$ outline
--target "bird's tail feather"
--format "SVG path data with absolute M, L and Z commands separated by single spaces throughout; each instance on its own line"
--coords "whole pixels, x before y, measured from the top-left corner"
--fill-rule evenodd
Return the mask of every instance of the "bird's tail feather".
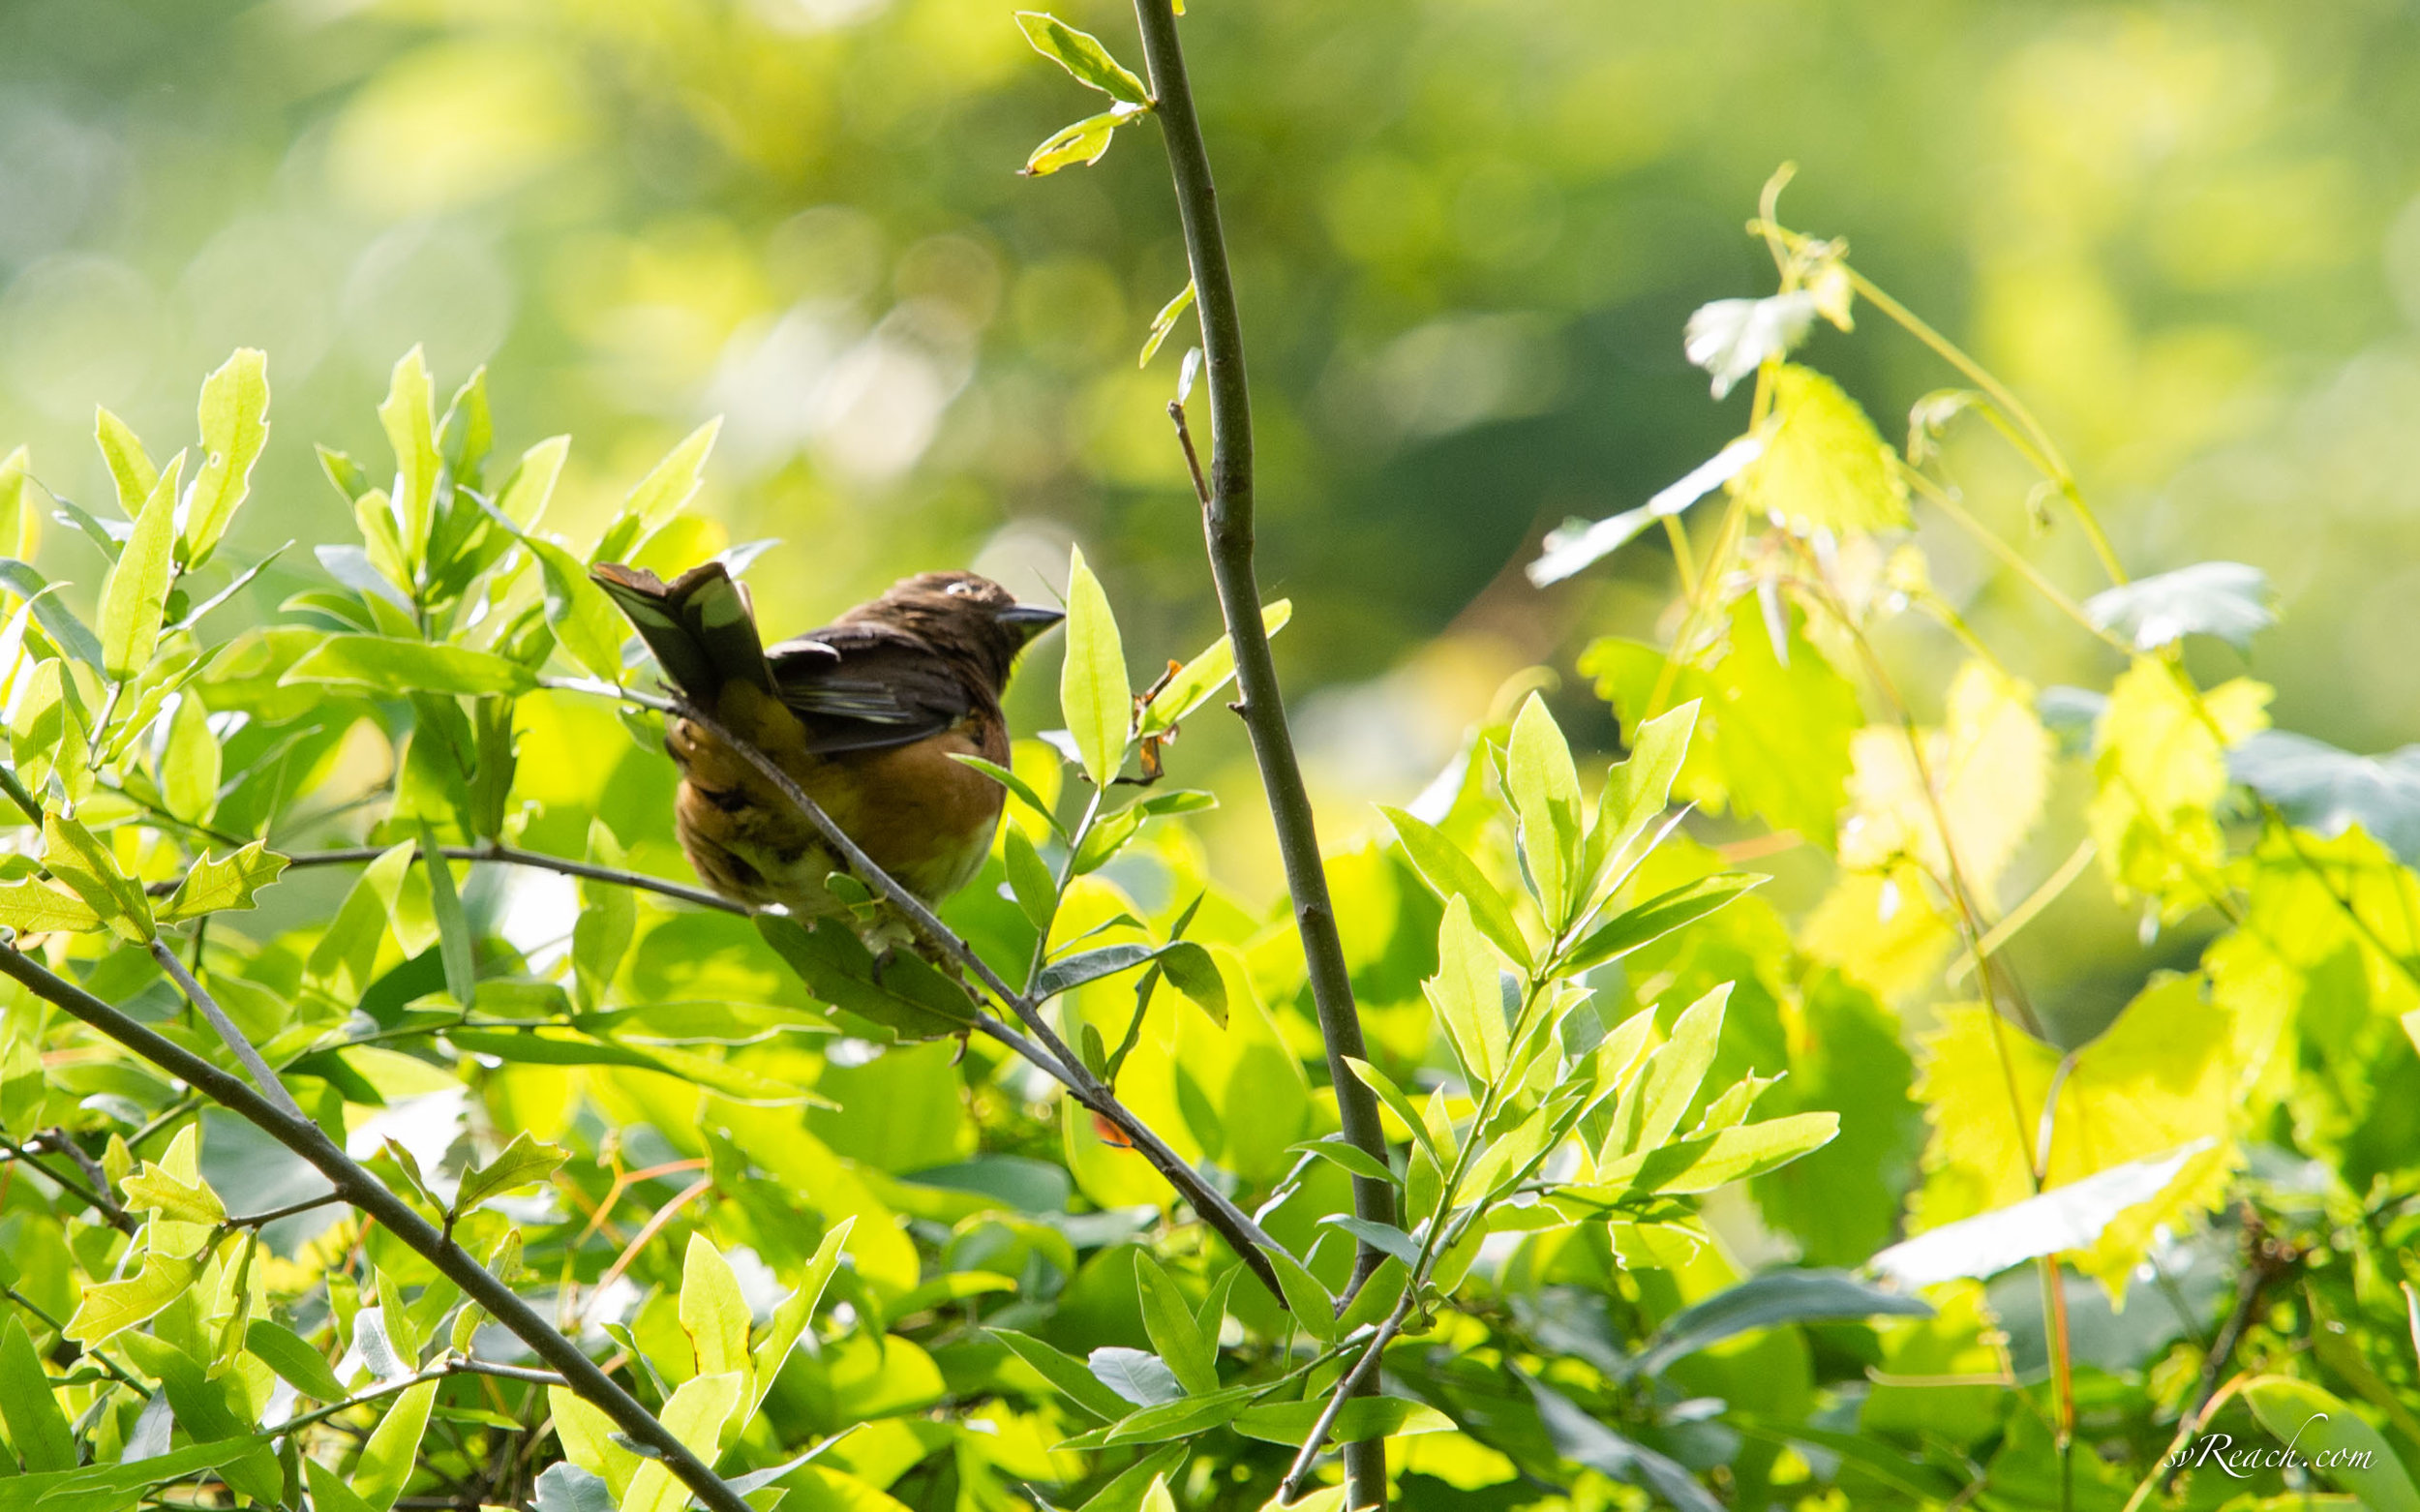
M 614 599 L 654 655 L 666 678 L 693 701 L 710 702 L 728 681 L 744 681 L 770 691 L 772 683 L 745 588 L 731 577 L 721 561 L 710 561 L 683 573 L 667 586 L 653 572 L 602 562 L 590 568 L 590 578 Z

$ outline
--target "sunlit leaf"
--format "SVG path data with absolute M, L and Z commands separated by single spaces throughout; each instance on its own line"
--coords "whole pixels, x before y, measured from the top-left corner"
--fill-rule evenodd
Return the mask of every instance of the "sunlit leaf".
M 1668 1040 L 1649 1056 L 1636 1081 L 1623 1092 L 1599 1161 L 1605 1164 L 1619 1157 L 1640 1155 L 1665 1143 L 1695 1095 L 1713 1060 L 1733 984 L 1721 983 L 1685 1009 L 1675 1022 Z
M 558 1146 L 533 1140 L 524 1130 L 495 1159 L 464 1174 L 452 1204 L 457 1211 L 467 1211 L 490 1197 L 546 1181 L 569 1157 L 569 1152 Z
M 628 560 L 647 540 L 669 524 L 697 493 L 721 424 L 719 416 L 696 428 L 631 490 L 620 511 L 600 540 L 595 560 Z M 553 458 L 552 468 L 560 469 L 560 459 Z M 552 474 L 543 479 L 551 491 Z
M 1565 737 L 1541 699 L 1533 693 L 1524 704 L 1513 724 L 1506 751 L 1505 770 L 1507 792 L 1519 819 L 1519 837 L 1524 861 L 1551 927 L 1562 929 L 1576 912 L 1586 820 L 1575 768 Z
M 2146 656 L 2117 678 L 2096 734 L 2095 794 L 2086 815 L 2102 867 L 2123 892 L 2157 897 L 2167 917 L 2178 917 L 2206 897 L 2225 845 L 2212 810 L 2227 790 L 2225 749 L 2266 726 L 2267 687 L 2240 678 L 2193 697 L 2181 669 Z
M 54 1393 L 54 1382 L 44 1368 L 21 1319 L 12 1315 L 0 1334 L 0 1415 L 5 1417 L 10 1438 L 24 1461 L 24 1469 L 34 1473 L 74 1470 L 78 1463 L 76 1443 Z
M 156 934 L 153 912 L 144 888 L 128 876 L 109 848 L 77 820 L 53 812 L 45 812 L 44 862 L 56 880 L 64 883 L 108 925 L 128 940 L 144 941 Z
M 1105 1423 L 1124 1416 L 1132 1406 L 1149 1403 L 1116 1390 L 1099 1372 L 1041 1340 L 1013 1329 L 993 1328 L 987 1330 L 1071 1402 Z M 1165 1381 L 1156 1379 L 1152 1388 L 1169 1393 L 1152 1400 L 1172 1400 L 1183 1393 L 1163 1365 L 1159 1371 Z
M 1984 1279 L 2021 1261 L 2055 1253 L 2091 1249 L 2120 1215 L 2158 1196 L 2193 1159 L 2215 1142 L 2207 1136 L 2163 1157 L 2128 1162 L 2042 1192 L 2040 1195 L 1934 1228 L 1879 1253 L 1870 1263 L 1876 1272 L 1905 1286 L 1920 1287 L 1957 1278 Z
M 1469 903 L 1458 894 L 1448 903 L 1437 938 L 1439 973 L 1425 984 L 1426 992 L 1464 1067 L 1476 1084 L 1493 1084 L 1506 1070 L 1507 1034 L 1497 957 L 1474 923 Z
M 1597 521 L 1570 520 L 1547 533 L 1541 544 L 1541 555 L 1524 569 L 1532 585 L 1542 588 L 1576 575 L 1651 528 L 1657 520 L 1680 514 L 1698 500 L 1734 478 L 1764 452 L 1764 438 L 1752 436 L 1739 438 L 1637 507 Z
M 1770 878 L 1753 873 L 1723 873 L 1672 889 L 1622 912 L 1583 939 L 1562 961 L 1561 970 L 1574 973 L 1589 969 L 1646 945 L 1716 911 Z
M 527 667 L 508 658 L 460 646 L 432 644 L 374 635 L 341 634 L 328 637 L 295 663 L 281 677 L 281 685 L 318 682 L 361 685 L 393 695 L 408 691 L 443 694 L 519 694 L 536 687 L 536 678 Z
M 2272 1375 L 2255 1377 L 2241 1392 L 2270 1438 L 2297 1449 L 2297 1463 L 2314 1467 L 2321 1477 L 2355 1497 L 2366 1512 L 2420 1512 L 2420 1492 L 2385 1438 L 2347 1405 L 2322 1388 L 2295 1377 Z
M 1710 372 L 1712 397 L 1724 399 L 1739 379 L 1753 374 L 1764 362 L 1782 357 L 1802 341 L 1818 312 L 1817 298 L 1811 291 L 1800 289 L 1756 299 L 1731 298 L 1711 302 L 1697 309 L 1686 321 L 1683 350 L 1689 362 Z
M 1072 554 L 1066 627 L 1066 653 L 1059 689 L 1063 713 L 1081 757 L 1081 765 L 1097 788 L 1106 788 L 1121 767 L 1132 717 L 1132 698 L 1119 628 L 1104 591 L 1077 547 Z
M 1838 860 L 1852 869 L 1884 870 L 1904 858 L 1937 878 L 1959 877 L 1976 894 L 1988 897 L 2042 811 L 2048 791 L 2054 741 L 2035 713 L 2032 689 L 1981 661 L 1969 661 L 1952 680 L 1943 726 L 1920 732 L 1914 745 L 1900 725 L 1877 725 L 1859 732 L 1851 744 L 1855 769 L 1847 784 L 1853 809 L 1839 831 Z
M 610 599 L 589 577 L 586 567 L 568 551 L 550 541 L 529 535 L 522 541 L 539 562 L 543 579 L 546 619 L 561 646 L 581 667 L 607 682 L 620 682 L 622 673 L 621 649 L 627 625 Z
M 1409 860 L 1440 899 L 1459 895 L 1467 901 L 1474 924 L 1500 950 L 1526 968 L 1532 960 L 1530 950 L 1502 893 L 1468 855 L 1435 827 L 1400 808 L 1380 804 L 1380 810 L 1395 831 Z
M 1059 130 L 1034 149 L 1021 171 L 1028 176 L 1044 176 L 1076 164 L 1089 166 L 1098 163 L 1112 141 L 1116 128 L 1145 113 L 1142 107 L 1120 103 L 1109 111 L 1082 119 Z
M 415 567 L 424 560 L 433 518 L 433 501 L 440 462 L 435 436 L 434 390 L 422 348 L 416 345 L 393 366 L 388 393 L 378 408 L 378 416 L 396 460 L 397 471 L 393 506 L 397 536 L 404 561 Z
M 1392 1440 L 1424 1434 L 1451 1432 L 1457 1427 L 1452 1418 L 1434 1407 L 1404 1397 L 1378 1396 L 1347 1400 L 1338 1410 L 1325 1442 L 1349 1443 L 1380 1438 Z M 1271 1403 L 1253 1407 L 1235 1419 L 1235 1431 L 1248 1437 L 1299 1447 L 1315 1427 L 1326 1405 L 1324 1399 L 1293 1403 Z
M 96 410 L 96 438 L 114 487 L 120 510 L 131 520 L 137 516 L 156 488 L 160 471 L 138 438 L 123 419 L 105 407 Z
M 1138 359 L 1138 367 L 1146 366 L 1188 309 L 1194 304 L 1196 294 L 1195 285 L 1190 278 L 1185 287 L 1155 316 Z
M 253 841 L 222 860 L 205 853 L 194 865 L 160 911 L 163 922 L 181 922 L 215 911 L 253 908 L 257 892 L 278 880 L 288 864 L 287 857 L 267 849 L 265 842 Z
M 185 454 L 179 453 L 163 472 L 136 519 L 134 531 L 104 586 L 99 613 L 103 667 L 113 680 L 129 680 L 147 666 L 164 621 L 166 601 L 174 571 L 175 511 Z
M 264 449 L 270 427 L 266 416 L 270 401 L 265 353 L 256 348 L 239 348 L 204 381 L 199 400 L 199 427 L 204 455 L 193 486 L 182 534 L 182 560 L 197 568 L 209 559 L 237 509 L 248 496 L 253 467 Z
M 679 1296 L 679 1320 L 694 1346 L 697 1370 L 702 1376 L 738 1372 L 743 1380 L 752 1367 L 746 1346 L 752 1315 L 729 1261 L 703 1233 L 691 1233 L 686 1249 Z
M 710 1458 L 714 1454 L 724 1426 L 743 1398 L 743 1380 L 739 1372 L 700 1376 L 681 1385 L 663 1406 L 659 1419 L 678 1440 L 694 1452 Z M 620 1499 L 620 1512 L 678 1512 L 687 1504 L 690 1494 L 660 1460 L 647 1459 L 633 1472 L 627 1494 Z
M 100 928 L 101 916 L 76 893 L 30 878 L 0 885 L 0 923 L 16 931 L 21 936 L 56 932 L 76 933 Z
M 2153 651 L 2193 634 L 2208 634 L 2245 651 L 2253 635 L 2276 622 L 2266 574 L 2256 567 L 2230 561 L 2209 561 L 2133 581 L 2097 593 L 2084 604 L 2085 613 L 2095 625 L 2131 643 L 2139 651 Z
M 1136 1253 L 1134 1265 L 1143 1323 L 1160 1356 L 1189 1394 L 1205 1395 L 1219 1390 L 1216 1337 L 1205 1337 L 1174 1284 L 1147 1253 Z
M 183 1294 L 193 1285 L 199 1266 L 195 1259 L 153 1253 L 145 1255 L 136 1273 L 127 1279 L 87 1285 L 77 1308 L 63 1331 L 64 1337 L 88 1347 L 98 1346 L 123 1330 L 152 1317 Z
M 1150 97 L 1142 81 L 1115 61 L 1095 36 L 1075 30 L 1045 13 L 1021 11 L 1014 14 L 1018 25 L 1035 50 L 1060 64 L 1074 78 L 1122 102 L 1137 106 L 1148 105 Z
M 1182 666 L 1160 690 L 1141 716 L 1139 734 L 1160 734 L 1174 726 L 1226 685 L 1236 674 L 1232 642 L 1225 636 Z M 1292 610 L 1290 599 L 1279 599 L 1262 606 L 1263 633 L 1273 637 L 1290 620 Z
M 1897 471 L 1894 455 L 1863 411 L 1830 377 L 1787 362 L 1774 370 L 1772 414 L 1763 432 L 1767 446 L 1761 456 L 1734 481 L 1733 487 L 1755 515 L 1782 521 L 1798 533 L 1871 531 L 1910 525 L 1906 484 Z

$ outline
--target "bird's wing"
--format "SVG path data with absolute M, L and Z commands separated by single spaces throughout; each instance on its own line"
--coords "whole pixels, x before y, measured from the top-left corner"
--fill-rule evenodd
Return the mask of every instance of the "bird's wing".
M 904 631 L 871 621 L 831 626 L 773 648 L 768 655 L 779 698 L 806 723 L 808 750 L 821 754 L 906 745 L 949 729 L 974 710 L 975 701 L 962 678 L 927 643 Z

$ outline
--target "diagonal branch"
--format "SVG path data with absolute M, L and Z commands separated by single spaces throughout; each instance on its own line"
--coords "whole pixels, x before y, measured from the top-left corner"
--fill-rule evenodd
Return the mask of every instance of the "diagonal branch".
M 276 1106 L 253 1087 L 50 971 L 11 945 L 0 945 L 0 973 L 260 1129 L 321 1172 L 344 1200 L 373 1219 L 424 1258 L 556 1370 L 572 1389 L 606 1414 L 624 1435 L 644 1445 L 712 1512 L 752 1512 L 745 1501 L 655 1417 L 605 1375 L 571 1340 L 546 1322 L 527 1302 L 350 1158 L 313 1121 Z
M 624 689 L 616 695 L 687 721 L 742 756 L 808 821 L 854 876 L 903 917 L 921 939 L 954 960 L 1032 1031 L 1031 1039 L 991 1015 L 979 1013 L 974 1026 L 1065 1085 L 1083 1106 L 1106 1120 L 1192 1204 L 1281 1303 L 1285 1300 L 1277 1273 L 1262 1249 L 1277 1246 L 1259 1225 L 1190 1165 L 1115 1096 L 1062 1041 L 1035 1001 L 1009 986 L 999 974 L 919 898 L 875 862 L 774 760 L 712 717 L 686 704 L 652 698 Z
M 190 1001 L 197 1009 L 275 1107 L 282 1113 L 297 1119 L 304 1116 L 279 1076 L 234 1022 L 191 973 L 172 949 L 155 935 L 148 943 L 148 951 Z

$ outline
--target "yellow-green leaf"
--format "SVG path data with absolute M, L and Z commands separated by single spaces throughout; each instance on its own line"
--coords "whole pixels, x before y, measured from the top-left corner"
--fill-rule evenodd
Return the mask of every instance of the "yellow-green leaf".
M 558 1146 L 533 1140 L 527 1131 L 521 1131 L 495 1160 L 464 1175 L 452 1205 L 457 1212 L 468 1211 L 489 1197 L 543 1182 L 569 1158 L 569 1152 Z
M 740 1372 L 700 1376 L 680 1386 L 666 1403 L 660 1420 L 681 1443 L 700 1455 L 712 1456 L 725 1424 L 743 1398 L 743 1381 Z M 686 1503 L 689 1492 L 658 1459 L 647 1459 L 638 1466 L 618 1512 L 679 1512 Z
M 566 549 L 536 537 L 524 537 L 524 543 L 541 564 L 546 620 L 565 651 L 586 670 L 607 682 L 620 682 L 622 673 L 621 648 L 626 636 L 625 621 L 605 593 L 589 577 L 586 569 Z
M 1141 716 L 1139 734 L 1159 734 L 1174 726 L 1229 682 L 1235 676 L 1235 660 L 1231 638 L 1225 636 L 1180 668 L 1160 690 Z M 1291 600 L 1282 599 L 1267 603 L 1262 610 L 1264 634 L 1274 637 L 1291 619 Z
M 350 1489 L 376 1512 L 389 1512 L 411 1476 L 439 1383 L 432 1379 L 408 1388 L 396 1400 L 364 1445 L 349 1479 Z
M 136 519 L 134 529 L 105 585 L 100 603 L 100 634 L 105 671 L 114 680 L 126 680 L 144 669 L 157 643 L 174 569 L 175 506 L 184 455 L 180 452 L 160 475 Z
M 99 929 L 102 918 L 76 893 L 30 878 L 0 885 L 0 922 L 22 936 L 57 932 L 74 933 Z
M 1438 935 L 1439 973 L 1425 984 L 1426 991 L 1464 1066 L 1475 1083 L 1492 1084 L 1504 1073 L 1507 1054 L 1507 1033 L 1497 957 L 1476 926 L 1468 901 L 1458 893 L 1448 903 Z
M 681 442 L 630 491 L 620 513 L 600 540 L 598 559 L 626 559 L 678 514 L 701 487 L 704 469 L 719 431 L 719 416 L 701 425 Z
M 2156 897 L 2170 920 L 2199 904 L 2209 892 L 2226 849 L 2212 808 L 2227 790 L 2226 747 L 2267 725 L 2268 687 L 2240 678 L 2200 695 L 2209 718 L 2195 705 L 2182 670 L 2157 657 L 2140 657 L 2115 680 L 2096 731 L 2095 792 L 2086 817 L 2103 867 L 2122 893 Z
M 1899 724 L 1869 726 L 1852 738 L 1853 771 L 1846 786 L 1853 809 L 1839 832 L 1838 861 L 1850 869 L 1884 870 L 1905 859 L 1936 877 L 1960 876 L 1971 891 L 1987 898 L 2035 824 L 2047 797 L 2054 742 L 2035 712 L 2033 689 L 1979 660 L 1962 667 L 1951 685 L 1944 725 L 1918 733 L 1914 745 Z
M 1116 128 L 1144 113 L 1143 108 L 1120 103 L 1109 111 L 1085 118 L 1059 130 L 1033 150 L 1021 171 L 1028 176 L 1044 176 L 1076 163 L 1088 166 L 1098 162 L 1111 143 Z
M 1122 766 L 1132 716 L 1132 695 L 1119 629 L 1104 591 L 1078 548 L 1073 550 L 1068 597 L 1067 647 L 1060 686 L 1062 709 L 1085 771 L 1096 786 L 1105 790 Z
M 44 862 L 55 879 L 66 884 L 107 924 L 129 940 L 143 941 L 155 934 L 152 911 L 144 888 L 126 876 L 109 848 L 76 819 L 45 812 Z
M 152 1253 L 145 1255 L 138 1271 L 131 1279 L 87 1285 L 77 1308 L 63 1331 L 66 1338 L 88 1347 L 96 1346 L 124 1329 L 151 1318 L 192 1287 L 199 1270 L 196 1259 Z
M 1180 318 L 1193 306 L 1196 297 L 1195 281 L 1189 280 L 1184 288 L 1165 305 L 1154 318 L 1138 359 L 1138 367 L 1146 366 L 1163 345 Z
M 287 864 L 287 857 L 267 849 L 264 841 L 253 841 L 222 860 L 206 853 L 195 864 L 162 910 L 161 917 L 166 922 L 179 922 L 212 912 L 251 908 L 258 891 L 276 881 Z
M 703 1233 L 691 1232 L 686 1249 L 679 1299 L 679 1317 L 694 1346 L 697 1374 L 707 1376 L 737 1373 L 744 1379 L 751 1367 L 747 1346 L 751 1314 L 731 1265 Z
M 266 416 L 270 399 L 264 351 L 240 348 L 203 383 L 199 403 L 200 435 L 205 454 L 191 496 L 183 535 L 183 559 L 192 567 L 206 561 L 248 494 L 252 468 L 265 446 L 269 426 Z
M 447 694 L 519 694 L 536 687 L 534 676 L 520 662 L 462 646 L 433 644 L 367 634 L 331 635 L 298 660 L 280 679 L 281 685 L 319 682 L 360 684 L 387 694 L 421 692 Z
M 1860 408 L 1830 377 L 1801 366 L 1785 363 L 1774 370 L 1771 416 L 1765 431 L 1766 450 L 1732 485 L 1755 515 L 1782 519 L 1798 533 L 1868 531 L 1910 525 L 1906 484 L 1897 471 L 1891 449 Z
M 156 488 L 159 472 L 140 440 L 121 418 L 104 407 L 96 410 L 96 438 L 114 485 L 120 508 L 130 520 L 136 517 Z
M 1542 700 L 1533 693 L 1524 704 L 1513 725 L 1506 753 L 1507 793 L 1518 814 L 1520 848 L 1551 926 L 1558 931 L 1568 924 L 1579 900 L 1576 893 L 1586 823 L 1575 767 L 1565 738 Z
M 161 760 L 160 783 L 164 801 L 172 814 L 191 823 L 206 823 L 214 810 L 223 774 L 223 760 L 220 742 L 208 724 L 208 711 L 198 697 L 189 690 L 181 694 L 169 722 L 167 738 Z
M 406 562 L 416 568 L 425 557 L 431 526 L 434 496 L 440 461 L 436 441 L 433 386 L 421 347 L 415 346 L 393 367 L 388 394 L 377 411 L 397 461 L 396 496 L 393 504 L 400 546 Z
M 1015 12 L 1016 22 L 1035 50 L 1060 64 L 1074 78 L 1121 102 L 1138 106 L 1148 105 L 1150 97 L 1143 82 L 1112 58 L 1103 45 L 1092 35 L 1076 30 L 1047 14 L 1028 11 Z

